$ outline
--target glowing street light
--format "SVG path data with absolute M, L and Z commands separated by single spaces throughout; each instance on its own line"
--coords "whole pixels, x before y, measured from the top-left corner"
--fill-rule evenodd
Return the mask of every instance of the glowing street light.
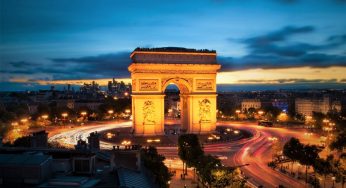
M 24 123 L 28 122 L 28 119 L 26 118 L 24 118 L 20 120 L 23 124 Z
M 68 117 L 68 113 L 63 113 L 60 115 L 64 118 Z
M 124 96 L 128 96 L 129 94 L 130 93 L 126 92 L 125 91 Z
M 132 112 L 131 111 L 130 109 L 126 109 L 125 112 L 126 113 L 128 114 Z
M 14 126 L 18 126 L 18 122 L 12 122 L 11 125 Z
M 41 118 L 45 120 L 48 119 L 49 116 L 46 114 L 42 115 Z
M 239 110 L 234 111 L 238 114 L 242 111 Z
M 257 112 L 259 113 L 258 114 L 261 116 L 265 113 L 261 110 Z
M 87 115 L 87 112 L 86 111 L 82 111 L 80 114 L 83 116 Z
M 127 146 L 131 144 L 131 141 L 127 140 L 123 140 L 125 141 L 122 141 L 121 145 L 123 145 Z
M 151 143 L 154 142 L 158 143 L 162 141 L 159 139 L 147 139 L 147 143 Z
M 114 111 L 112 110 L 108 110 L 108 114 L 110 114 L 110 115 L 114 113 Z
M 323 119 L 323 123 L 329 123 L 329 120 L 327 119 Z

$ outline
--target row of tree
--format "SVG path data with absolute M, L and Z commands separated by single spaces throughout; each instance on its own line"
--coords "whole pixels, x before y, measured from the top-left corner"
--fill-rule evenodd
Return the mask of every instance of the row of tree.
M 226 187 L 232 185 L 237 187 L 241 187 L 246 183 L 240 177 L 239 179 L 238 173 L 235 168 L 230 167 L 226 167 L 222 165 L 220 160 L 213 156 L 209 155 L 205 155 L 202 147 L 196 134 L 184 134 L 179 137 L 178 142 L 178 154 L 180 158 L 183 162 L 183 176 L 187 175 L 187 168 L 190 167 L 194 168 L 194 172 L 198 175 L 201 180 L 203 185 L 214 187 Z
M 54 101 L 47 104 L 42 103 L 37 106 L 37 110 L 34 114 L 30 114 L 28 105 L 24 103 L 12 103 L 5 106 L 0 106 L 0 136 L 6 137 L 4 136 L 12 129 L 11 125 L 14 121 L 19 123 L 22 118 L 28 118 L 30 126 L 40 126 L 44 121 L 44 125 L 50 125 L 58 119 L 65 119 L 62 117 L 62 113 L 67 113 L 68 115 L 67 119 L 71 120 L 71 122 L 77 122 L 77 119 L 82 117 L 81 112 L 86 112 L 87 114 L 83 119 L 94 120 L 101 120 L 110 115 L 109 114 L 108 111 L 113 110 L 114 115 L 122 113 L 127 109 L 131 109 L 131 99 L 125 98 L 115 99 L 111 97 L 106 97 L 108 98 L 104 99 L 98 109 L 92 110 L 87 107 L 82 107 L 78 109 L 72 109 L 65 106 L 60 106 Z M 46 120 L 41 118 L 42 115 L 48 115 Z
M 160 188 L 164 188 L 168 187 L 168 183 L 171 179 L 172 175 L 167 168 L 164 163 L 165 157 L 162 155 L 158 154 L 157 149 L 152 146 L 147 147 L 149 148 L 145 148 L 141 149 L 141 158 L 145 167 L 148 169 L 150 169 L 154 177 L 155 181 L 159 186 Z
M 346 179 L 346 155 L 342 155 L 337 160 L 333 155 L 329 155 L 326 159 L 319 157 L 320 148 L 314 145 L 308 145 L 303 144 L 298 140 L 300 139 L 292 138 L 284 145 L 283 154 L 292 161 L 292 168 L 291 172 L 293 173 L 293 166 L 295 162 L 299 162 L 300 164 L 305 165 L 305 181 L 308 182 L 308 169 L 312 166 L 315 173 L 317 173 L 324 177 L 324 183 L 328 175 L 332 175 L 335 179 L 336 182 L 341 182 L 343 187 Z M 316 183 L 316 179 L 311 183 Z

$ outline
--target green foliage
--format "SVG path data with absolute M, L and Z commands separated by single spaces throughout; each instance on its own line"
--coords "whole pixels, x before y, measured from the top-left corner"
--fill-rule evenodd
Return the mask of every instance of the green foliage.
M 152 146 L 148 148 L 142 149 L 141 152 L 141 156 L 143 163 L 146 168 L 150 169 L 153 174 L 158 185 L 163 188 L 168 187 L 168 186 L 167 182 L 171 179 L 172 175 L 169 171 L 168 169 L 163 162 L 165 159 L 165 157 L 159 154 L 158 153 L 156 148 Z
M 269 120 L 274 121 L 281 112 L 281 109 L 278 108 L 274 106 L 265 106 L 263 109 L 264 112 L 266 112 L 266 118 Z
M 299 162 L 303 165 L 309 166 L 313 165 L 315 160 L 319 157 L 318 154 L 321 151 L 317 146 L 313 145 L 304 145 L 303 148 L 302 152 L 299 159 Z
M 198 138 L 196 134 L 183 134 L 185 135 L 181 135 L 178 139 L 178 154 L 181 160 L 185 162 L 189 167 L 196 167 L 198 163 L 197 160 L 201 156 L 202 156 L 204 152 L 199 142 Z
M 315 128 L 320 129 L 322 129 L 323 125 L 323 119 L 327 118 L 326 117 L 323 113 L 317 112 L 313 112 L 312 118 L 315 120 Z
M 220 160 L 210 155 L 202 155 L 198 160 L 198 165 L 196 166 L 197 170 L 198 173 L 203 182 L 207 182 L 210 185 L 215 181 L 211 172 L 221 166 L 221 164 Z
M 298 161 L 301 157 L 303 148 L 304 148 L 303 144 L 300 143 L 299 139 L 293 138 L 292 138 L 286 143 L 285 144 L 283 148 L 283 154 L 287 157 L 293 161 Z
M 343 131 L 339 133 L 334 141 L 330 144 L 330 148 L 333 150 L 335 149 L 339 151 L 343 151 L 343 150 L 346 146 L 346 131 Z

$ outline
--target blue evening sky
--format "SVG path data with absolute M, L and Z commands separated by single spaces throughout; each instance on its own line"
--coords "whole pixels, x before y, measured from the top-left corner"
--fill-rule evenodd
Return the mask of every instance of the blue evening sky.
M 40 88 L 38 81 L 66 80 L 79 79 L 125 78 L 129 76 L 127 69 L 129 62 L 129 54 L 135 47 L 158 47 L 173 46 L 203 49 L 215 49 L 218 53 L 219 61 L 223 66 L 222 72 L 243 71 L 255 69 L 282 69 L 296 67 L 314 67 L 318 68 L 333 67 L 346 68 L 346 1 L 340 0 L 227 0 L 193 1 L 138 1 L 134 0 L 120 1 L 114 0 L 110 1 L 62 0 L 55 1 L 45 0 L 0 0 L 0 75 L 0 90 L 20 90 L 29 87 Z M 338 77 L 333 82 L 346 83 L 346 77 Z M 325 79 L 333 79 L 332 74 Z

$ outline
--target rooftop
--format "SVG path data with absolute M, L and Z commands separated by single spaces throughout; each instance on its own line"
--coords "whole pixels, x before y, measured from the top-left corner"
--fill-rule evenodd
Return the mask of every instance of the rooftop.
M 130 58 L 132 59 L 132 63 L 142 63 L 171 64 L 216 64 L 216 50 L 198 49 L 191 49 L 179 47 L 162 47 L 160 48 L 137 48 L 131 53 Z
M 169 47 L 151 48 L 142 48 L 138 47 L 133 51 L 142 52 L 188 52 L 205 53 L 216 53 L 216 51 L 215 50 L 201 49 L 184 48 L 182 47 Z
M 23 166 L 32 165 L 39 165 L 50 159 L 51 157 L 47 155 L 39 155 L 21 154 L 22 155 L 14 154 L 0 154 L 0 164 L 1 166 L 6 165 L 19 165 Z

